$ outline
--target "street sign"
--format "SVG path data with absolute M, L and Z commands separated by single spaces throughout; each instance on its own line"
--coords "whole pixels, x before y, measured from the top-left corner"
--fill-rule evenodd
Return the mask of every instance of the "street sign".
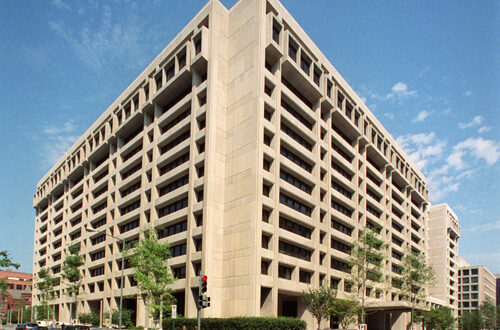
M 172 319 L 176 319 L 177 313 L 177 305 L 172 305 Z

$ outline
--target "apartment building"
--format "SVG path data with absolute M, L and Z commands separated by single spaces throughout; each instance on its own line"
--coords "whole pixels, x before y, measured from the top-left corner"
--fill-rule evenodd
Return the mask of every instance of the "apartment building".
M 32 295 L 32 274 L 30 273 L 17 272 L 10 269 L 5 270 L 0 270 L 0 280 L 4 281 L 7 285 L 7 289 L 5 293 L 5 297 L 0 302 L 0 315 L 7 315 L 8 311 L 11 310 L 18 309 L 19 304 L 21 303 L 27 306 L 31 305 Z
M 348 290 L 348 249 L 363 228 L 373 228 L 390 245 L 383 270 L 390 280 L 379 286 L 370 284 L 366 293 L 371 311 L 368 321 L 377 329 L 404 329 L 409 319 L 408 305 L 400 300 L 398 292 L 401 260 L 406 249 L 428 253 L 426 209 L 428 196 L 424 177 L 390 135 L 283 6 L 276 0 L 241 0 L 228 10 L 219 1 L 210 1 L 83 135 L 38 183 L 34 197 L 35 227 L 34 273 L 47 266 L 57 277 L 69 245 L 78 243 L 85 258 L 83 289 L 76 310 L 108 311 L 118 307 L 120 280 L 120 244 L 104 233 L 132 242 L 137 241 L 142 229 L 156 227 L 162 240 L 170 242 L 172 255 L 170 266 L 177 280 L 173 285 L 179 313 L 189 317 L 196 316 L 198 274 L 207 274 L 211 307 L 203 310 L 204 317 L 222 317 L 240 315 L 265 316 L 298 316 L 313 325 L 313 317 L 305 310 L 300 298 L 302 291 L 325 281 L 338 288 L 340 297 Z M 135 310 L 138 324 L 148 326 L 144 304 L 139 295 L 130 269 L 125 269 L 124 291 L 126 308 Z M 60 320 L 68 320 L 70 299 L 66 297 L 62 282 L 57 288 L 58 298 L 52 302 Z M 84 228 L 88 224 L 103 233 L 89 233 Z
M 440 299 L 447 305 L 452 308 L 455 318 L 458 314 L 458 240 L 460 236 L 460 227 L 458 223 L 458 218 L 451 208 L 446 204 L 440 204 L 438 205 L 433 205 L 428 208 L 429 258 L 429 264 L 432 265 L 436 276 L 433 284 L 429 289 L 429 294 L 433 297 Z
M 468 312 L 478 310 L 482 302 L 488 299 L 492 301 L 495 305 L 496 295 L 496 278 L 485 266 L 472 266 L 462 259 L 460 267 L 458 272 L 459 276 L 458 280 L 459 286 L 459 293 L 458 297 L 459 301 L 458 305 L 459 309 L 459 316 L 465 312 Z

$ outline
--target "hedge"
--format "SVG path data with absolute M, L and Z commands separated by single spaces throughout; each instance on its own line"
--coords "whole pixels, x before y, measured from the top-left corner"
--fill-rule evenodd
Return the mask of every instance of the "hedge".
M 231 330 L 235 329 L 256 330 L 266 329 L 275 330 L 302 330 L 306 329 L 306 322 L 302 320 L 294 318 L 282 317 L 275 318 L 271 317 L 235 317 L 233 318 L 202 318 L 201 323 L 201 330 Z M 187 330 L 194 330 L 197 325 L 197 318 L 177 318 L 175 321 L 175 330 L 182 330 L 182 326 L 186 326 Z M 172 329 L 172 318 L 164 319 L 163 326 L 164 329 Z

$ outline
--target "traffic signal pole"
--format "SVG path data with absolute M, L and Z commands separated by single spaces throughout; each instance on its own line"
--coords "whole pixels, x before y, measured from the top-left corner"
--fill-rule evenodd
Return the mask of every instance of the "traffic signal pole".
M 199 280 L 199 292 L 197 304 L 197 312 L 198 326 L 198 330 L 201 330 L 201 309 L 205 308 L 210 306 L 210 301 L 209 303 L 210 298 L 208 298 L 206 294 L 205 294 L 207 290 L 207 279 L 208 279 L 206 275 L 200 275 Z

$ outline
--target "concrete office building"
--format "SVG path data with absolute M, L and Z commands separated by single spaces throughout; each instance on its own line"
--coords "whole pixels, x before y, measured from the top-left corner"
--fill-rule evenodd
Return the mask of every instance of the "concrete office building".
M 438 205 L 433 205 L 428 208 L 429 255 L 429 264 L 432 265 L 436 275 L 435 281 L 428 291 L 431 296 L 442 300 L 453 310 L 455 317 L 458 315 L 458 240 L 460 236 L 460 227 L 458 223 L 458 218 L 450 207 L 446 204 L 440 204 Z
M 275 0 L 242 0 L 227 10 L 219 1 L 210 1 L 101 116 L 38 183 L 33 203 L 36 210 L 34 272 L 48 266 L 57 276 L 70 244 L 79 243 L 85 259 L 83 289 L 77 310 L 107 311 L 117 308 L 120 287 L 119 244 L 106 235 L 86 232 L 84 226 L 89 225 L 130 242 L 138 239 L 142 229 L 156 227 L 161 238 L 172 246 L 171 268 L 178 280 L 172 287 L 178 300 L 178 312 L 190 317 L 196 316 L 197 274 L 208 274 L 211 306 L 203 311 L 204 316 L 227 316 L 242 315 L 265 316 L 287 315 L 301 317 L 313 325 L 313 318 L 304 309 L 300 297 L 303 289 L 319 286 L 322 281 L 338 286 L 341 297 L 347 285 L 345 279 L 349 271 L 347 250 L 362 228 L 381 226 L 380 236 L 390 244 L 383 272 L 393 280 L 378 286 L 370 285 L 367 292 L 371 310 L 368 322 L 381 328 L 404 329 L 409 319 L 408 305 L 400 301 L 397 289 L 401 259 L 406 248 L 428 253 L 426 211 L 428 200 L 425 178 L 347 83 L 281 4 Z M 130 298 L 138 293 L 129 268 L 125 269 L 125 307 L 137 310 L 137 323 L 144 325 L 145 308 L 140 298 Z M 60 296 L 54 302 L 60 320 L 69 320 L 69 298 L 64 296 L 62 284 L 56 288 Z
M 496 305 L 499 306 L 500 304 L 500 274 L 495 274 L 496 280 Z
M 459 308 L 459 316 L 465 312 L 468 312 L 478 310 L 481 303 L 488 299 L 495 303 L 496 297 L 496 278 L 485 266 L 473 266 L 469 264 L 463 259 L 460 261 L 458 284 L 459 282 L 459 296 L 458 294 L 459 302 L 458 306 Z

